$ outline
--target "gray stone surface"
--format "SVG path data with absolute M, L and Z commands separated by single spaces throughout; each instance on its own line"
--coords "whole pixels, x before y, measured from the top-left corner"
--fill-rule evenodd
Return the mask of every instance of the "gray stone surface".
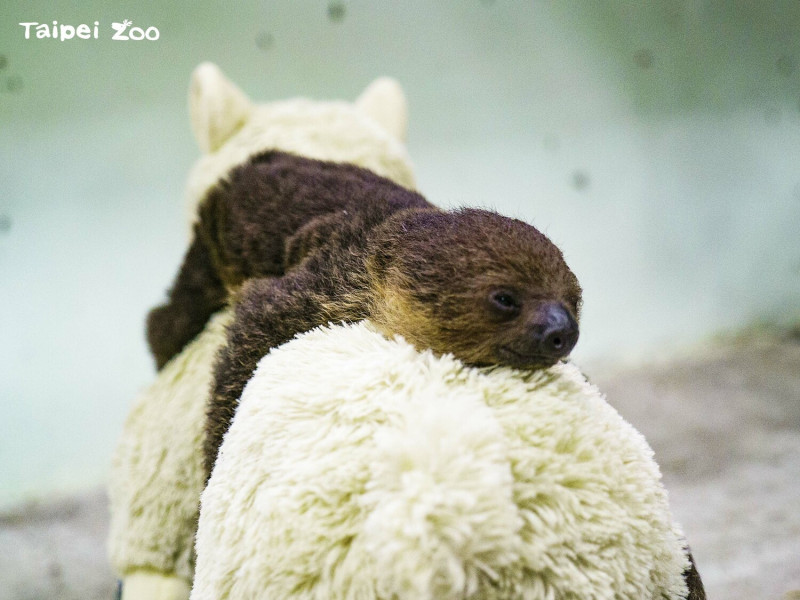
M 605 391 L 610 402 L 648 438 L 661 465 L 675 516 L 684 527 L 711 600 L 777 600 L 792 589 L 800 589 L 800 335 L 767 336 L 762 334 L 739 338 L 669 362 L 616 371 L 598 367 L 588 369 L 589 377 Z M 82 496 L 48 504 L 23 506 L 0 517 L 0 600 L 106 600 L 114 597 L 115 581 L 105 558 L 105 538 L 108 524 L 107 505 L 102 490 Z
M 116 588 L 116 581 L 107 562 L 105 543 L 108 526 L 107 502 L 103 491 L 96 491 L 82 496 L 44 504 L 30 504 L 0 515 L 0 600 L 112 600 Z
M 610 403 L 649 440 L 661 467 L 674 516 L 683 526 L 711 600 L 775 600 L 791 590 L 800 590 L 800 336 L 793 334 L 778 336 L 752 334 L 671 362 L 592 378 L 606 393 Z

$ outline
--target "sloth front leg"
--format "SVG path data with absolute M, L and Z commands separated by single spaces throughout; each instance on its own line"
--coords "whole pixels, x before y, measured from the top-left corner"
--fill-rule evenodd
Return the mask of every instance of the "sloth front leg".
M 150 310 L 147 319 L 147 338 L 150 349 L 159 370 L 202 331 L 212 314 L 224 307 L 227 292 L 214 267 L 208 247 L 199 237 L 195 228 L 193 240 L 184 258 L 178 274 L 168 295 L 168 302 Z
M 206 476 L 210 476 L 224 435 L 229 427 L 245 385 L 252 375 L 260 359 L 272 349 L 292 339 L 295 335 L 325 324 L 333 317 L 325 308 L 328 296 L 317 283 L 321 279 L 306 272 L 297 272 L 278 278 L 260 278 L 248 280 L 242 288 L 235 309 L 235 318 L 228 330 L 227 342 L 218 355 L 212 392 L 207 410 L 206 439 L 204 445 Z

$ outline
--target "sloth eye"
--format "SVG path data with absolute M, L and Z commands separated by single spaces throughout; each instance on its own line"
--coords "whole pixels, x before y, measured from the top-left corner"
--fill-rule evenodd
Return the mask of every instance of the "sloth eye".
M 503 313 L 514 313 L 519 312 L 520 304 L 516 298 L 512 293 L 505 291 L 495 291 L 490 294 L 489 299 L 493 307 Z

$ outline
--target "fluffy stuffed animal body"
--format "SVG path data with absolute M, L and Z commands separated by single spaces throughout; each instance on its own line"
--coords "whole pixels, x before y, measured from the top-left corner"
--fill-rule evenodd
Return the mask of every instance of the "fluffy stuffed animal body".
M 266 355 L 247 386 L 202 501 L 197 541 L 198 563 L 191 600 L 309 599 L 417 600 L 582 599 L 678 600 L 703 598 L 701 584 L 683 577 L 692 567 L 681 534 L 672 519 L 656 462 L 645 440 L 611 408 L 571 363 L 531 373 L 507 368 L 472 369 L 452 358 L 419 351 L 401 339 L 388 340 L 367 323 L 314 329 Z
M 201 260 L 199 270 L 180 273 L 168 308 L 151 316 L 151 331 L 156 329 L 154 320 L 171 329 L 162 339 L 178 342 L 161 346 L 158 336 L 149 336 L 160 371 L 155 381 L 137 398 L 128 417 L 112 461 L 109 486 L 111 509 L 109 552 L 112 565 L 123 581 L 123 599 L 178 600 L 187 598 L 194 573 L 194 543 L 200 494 L 205 480 L 201 449 L 204 437 L 205 409 L 216 355 L 223 344 L 230 314 L 224 307 L 228 294 L 223 285 L 213 285 L 214 275 Z M 407 187 L 413 187 L 412 167 L 403 143 L 407 122 L 405 98 L 397 82 L 385 78 L 374 81 L 354 103 L 313 101 L 300 99 L 255 105 L 212 64 L 204 63 L 194 71 L 190 89 L 190 115 L 195 136 L 204 154 L 191 171 L 186 189 L 192 222 L 196 219 L 197 205 L 210 189 L 234 167 L 267 150 L 280 150 L 303 156 L 361 166 Z

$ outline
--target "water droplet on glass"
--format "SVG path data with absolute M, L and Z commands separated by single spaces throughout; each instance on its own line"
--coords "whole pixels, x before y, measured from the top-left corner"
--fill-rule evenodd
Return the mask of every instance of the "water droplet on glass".
M 0 234 L 4 234 L 9 232 L 11 228 L 11 220 L 10 216 L 2 214 L 4 215 L 0 215 Z
M 55 579 L 60 579 L 62 576 L 62 568 L 60 564 L 54 561 L 50 563 L 47 569 L 47 573 L 50 578 Z
M 345 16 L 346 12 L 346 8 L 343 2 L 331 2 L 328 6 L 327 12 L 329 20 L 333 22 L 339 22 L 343 20 Z
M 796 65 L 794 60 L 792 56 L 786 55 L 782 55 L 776 62 L 776 68 L 779 74 L 785 77 L 790 77 L 794 73 L 796 69 Z
M 8 60 L 6 56 L 4 55 L 0 55 L 0 70 L 5 69 L 8 64 Z
M 273 47 L 274 41 L 272 34 L 265 32 L 260 32 L 256 37 L 255 42 L 257 47 L 263 51 L 267 51 Z
M 647 49 L 640 49 L 634 53 L 633 58 L 635 63 L 639 68 L 644 69 L 648 69 L 652 67 L 654 62 L 654 56 L 651 50 Z
M 579 191 L 584 191 L 589 188 L 590 182 L 590 178 L 588 173 L 582 170 L 576 170 L 572 176 L 572 184 L 575 189 Z
M 6 90 L 11 93 L 17 93 L 21 91 L 23 86 L 23 81 L 21 77 L 16 75 L 9 77 L 6 81 Z

